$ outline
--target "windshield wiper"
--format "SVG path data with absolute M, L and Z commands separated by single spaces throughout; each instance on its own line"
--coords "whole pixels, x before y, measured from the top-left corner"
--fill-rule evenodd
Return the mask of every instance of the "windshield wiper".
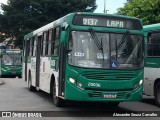
M 103 59 L 104 62 L 104 55 L 103 44 L 102 37 L 101 39 L 101 44 L 102 50 L 101 48 Z
M 98 39 L 98 38 L 95 33 L 93 29 L 91 28 L 90 27 L 89 31 L 98 49 L 101 50 L 103 58 L 103 62 L 104 61 L 104 57 L 103 44 L 102 40 L 101 38 L 101 43 Z
M 127 31 L 124 33 L 122 38 L 117 46 L 117 50 L 121 48 L 123 44 L 126 40 L 127 37 L 128 39 L 129 32 L 128 28 Z
M 98 38 L 95 33 L 93 29 L 90 28 L 89 31 L 98 49 L 101 50 L 103 49 L 101 44 L 99 40 L 98 39 Z
M 127 30 L 123 35 L 123 36 L 116 48 L 116 53 L 118 56 L 119 53 L 122 54 L 120 53 L 122 49 L 124 49 L 126 46 L 123 44 L 125 43 L 127 39 L 129 34 L 129 30 Z M 116 43 L 117 45 L 117 42 Z M 120 49 L 121 49 L 121 50 L 120 50 Z

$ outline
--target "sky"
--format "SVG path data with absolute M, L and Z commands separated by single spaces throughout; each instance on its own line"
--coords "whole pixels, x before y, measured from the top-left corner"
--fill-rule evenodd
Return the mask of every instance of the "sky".
M 112 14 L 117 12 L 117 8 L 125 6 L 124 5 L 124 3 L 128 0 L 106 0 L 106 9 L 107 11 L 108 9 L 107 13 Z M 103 13 L 104 11 L 104 2 L 105 0 L 96 0 L 96 4 L 98 5 L 97 10 L 96 8 L 95 13 Z M 0 3 L 2 3 L 6 4 L 7 2 L 7 0 L 0 0 Z
M 107 13 L 112 14 L 117 12 L 117 8 L 119 8 L 124 6 L 124 2 L 125 4 L 127 0 L 106 0 L 106 6 Z M 105 0 L 96 0 L 96 4 L 98 5 L 97 10 L 96 8 L 95 13 L 103 13 L 104 11 L 104 2 Z
M 7 2 L 7 0 L 0 0 L 0 3 L 2 3 L 6 4 Z

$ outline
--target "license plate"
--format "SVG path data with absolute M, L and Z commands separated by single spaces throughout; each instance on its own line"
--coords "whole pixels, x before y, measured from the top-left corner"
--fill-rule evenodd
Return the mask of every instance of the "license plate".
M 103 97 L 106 98 L 116 98 L 118 96 L 115 94 L 104 94 Z

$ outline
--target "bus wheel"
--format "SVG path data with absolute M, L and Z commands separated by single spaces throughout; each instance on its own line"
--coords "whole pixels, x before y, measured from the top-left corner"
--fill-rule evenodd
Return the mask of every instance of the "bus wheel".
M 63 102 L 65 101 L 60 98 L 56 96 L 56 85 L 54 81 L 53 88 L 53 102 L 56 107 L 63 107 L 65 103 Z
M 33 92 L 34 90 L 35 92 L 35 87 L 31 85 L 33 84 L 31 84 L 32 82 L 30 73 L 29 75 L 28 79 L 29 77 L 28 82 L 28 86 L 29 90 Z
M 21 74 L 20 76 L 19 74 L 18 78 L 22 78 Z
M 118 107 L 118 106 L 120 102 L 108 102 L 108 106 L 111 107 Z
M 160 82 L 156 85 L 155 92 L 155 99 L 156 103 L 160 108 Z

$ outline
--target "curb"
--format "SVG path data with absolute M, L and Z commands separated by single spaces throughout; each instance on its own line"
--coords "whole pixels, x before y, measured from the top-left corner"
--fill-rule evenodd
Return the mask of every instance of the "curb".
M 4 82 L 2 81 L 0 81 L 0 86 L 4 84 Z

